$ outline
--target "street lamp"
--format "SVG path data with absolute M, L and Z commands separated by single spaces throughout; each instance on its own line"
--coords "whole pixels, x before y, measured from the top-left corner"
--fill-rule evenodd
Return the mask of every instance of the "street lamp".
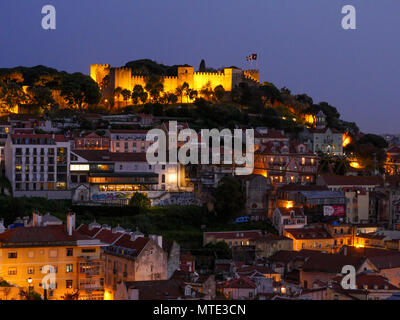
M 286 294 L 286 288 L 285 287 L 281 287 L 281 292 L 282 294 Z
M 28 295 L 31 296 L 32 286 L 31 287 L 32 281 L 33 281 L 31 277 L 30 276 L 27 280 L 28 284 Z

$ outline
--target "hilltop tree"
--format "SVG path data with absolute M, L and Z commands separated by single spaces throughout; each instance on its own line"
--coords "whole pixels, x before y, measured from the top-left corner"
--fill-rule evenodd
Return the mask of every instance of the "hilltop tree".
M 230 176 L 226 176 L 219 181 L 215 196 L 216 201 L 215 204 L 215 210 L 219 218 L 226 221 L 228 219 L 230 219 L 240 214 L 244 210 L 245 206 L 245 196 L 242 189 L 241 184 L 235 177 Z
M 151 208 L 151 202 L 149 198 L 145 194 L 137 192 L 135 192 L 129 202 L 129 205 L 135 208 L 140 211 L 142 211 L 148 209 L 150 206 Z
M 118 87 L 114 89 L 113 93 L 114 95 L 117 99 L 118 101 L 120 97 L 123 89 L 120 87 Z
M 47 110 L 56 103 L 55 102 L 55 101 L 52 95 L 52 94 L 51 90 L 47 87 L 37 86 L 32 86 L 27 89 L 27 90 L 31 103 L 36 105 L 43 109 L 43 110 Z
M 189 89 L 188 92 L 188 97 L 191 101 L 196 99 L 198 95 L 198 91 L 197 91 L 193 89 Z
M 181 103 L 183 103 L 183 96 L 189 97 L 189 92 L 190 88 L 188 83 L 186 82 L 185 81 L 182 85 L 177 87 L 176 92 L 177 96 L 181 97 L 180 98 Z
M 206 60 L 202 59 L 199 67 L 199 72 L 206 72 L 206 66 L 205 61 Z
M 24 81 L 24 78 L 22 73 L 21 72 L 13 71 L 9 71 L 7 72 L 6 72 L 1 75 L 0 76 L 0 81 L 6 83 L 16 83 L 22 85 Z
M 80 73 L 73 73 L 73 74 L 65 76 L 62 81 L 61 88 L 61 95 L 67 102 L 69 106 L 73 107 L 77 107 L 79 111 L 83 111 L 83 109 L 89 105 L 99 103 L 101 98 L 101 94 L 99 88 L 97 84 L 94 80 L 87 76 Z
M 46 88 L 57 90 L 55 89 L 59 89 L 61 86 L 62 80 L 62 76 L 59 74 L 45 74 L 47 75 L 43 75 L 39 76 L 39 79 L 33 83 L 33 86 L 48 87 Z
M 269 102 L 273 104 L 276 101 L 281 101 L 281 93 L 276 87 L 274 84 L 266 82 L 264 82 L 260 87 L 261 95 Z
M 218 101 L 222 101 L 223 97 L 224 99 L 225 94 L 225 90 L 222 85 L 219 85 L 215 87 L 214 92 L 215 96 L 217 100 Z
M 26 96 L 21 85 L 19 83 L 12 81 L 8 82 L 0 82 L 0 104 L 6 107 L 8 110 L 20 104 L 25 101 L 26 101 Z
M 159 76 L 153 75 L 148 78 L 145 88 L 150 95 L 153 100 L 153 101 L 157 102 L 159 100 L 160 94 L 164 91 L 163 78 Z
M 170 93 L 167 95 L 167 99 L 168 103 L 172 104 L 176 104 L 178 100 L 178 98 L 176 94 Z
M 200 91 L 201 95 L 207 100 L 210 100 L 210 98 L 213 94 L 213 91 L 211 87 L 211 83 L 209 80 L 202 88 Z
M 121 95 L 122 95 L 125 102 L 125 105 L 127 105 L 127 101 L 130 99 L 131 95 L 131 91 L 127 89 L 125 89 L 121 91 Z
M 132 99 L 134 104 L 138 104 L 139 100 L 143 102 L 144 103 L 147 99 L 147 94 L 144 90 L 142 86 L 140 85 L 135 85 L 135 86 L 132 91 Z M 145 95 L 146 94 L 146 97 Z

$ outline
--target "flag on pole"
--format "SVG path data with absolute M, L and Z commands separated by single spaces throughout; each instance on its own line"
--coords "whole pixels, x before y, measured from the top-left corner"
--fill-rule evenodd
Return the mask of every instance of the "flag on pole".
M 250 54 L 250 55 L 246 57 L 247 62 L 248 61 L 257 60 L 257 54 Z

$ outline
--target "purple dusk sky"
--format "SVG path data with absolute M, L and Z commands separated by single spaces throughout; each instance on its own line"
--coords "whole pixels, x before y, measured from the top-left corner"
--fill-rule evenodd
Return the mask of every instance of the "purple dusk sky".
M 191 64 L 197 69 L 201 59 L 205 58 L 207 66 L 216 67 L 235 65 L 239 67 L 250 67 L 244 60 L 249 53 L 259 53 L 258 67 L 261 71 L 261 80 L 272 82 L 280 88 L 286 86 L 294 93 L 306 93 L 313 97 L 315 102 L 326 101 L 338 108 L 344 120 L 357 122 L 362 131 L 378 133 L 399 133 L 398 122 L 400 116 L 398 91 L 400 87 L 400 43 L 399 39 L 400 21 L 400 0 L 200 0 L 196 1 L 174 0 L 1 0 L 0 5 L 0 67 L 31 66 L 40 64 L 71 72 L 78 71 L 88 74 L 90 63 L 108 63 L 114 66 L 120 66 L 131 60 L 149 58 L 165 64 Z M 57 30 L 46 31 L 41 28 L 41 8 L 47 4 L 54 5 L 57 11 Z M 341 7 L 349 4 L 355 6 L 357 13 L 357 30 L 343 30 L 341 26 Z

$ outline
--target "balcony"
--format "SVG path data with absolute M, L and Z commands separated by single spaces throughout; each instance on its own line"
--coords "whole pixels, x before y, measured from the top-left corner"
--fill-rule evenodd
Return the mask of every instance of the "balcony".
M 92 283 L 79 283 L 79 289 L 81 290 L 98 291 L 104 290 L 104 286 L 99 282 L 96 282 Z

